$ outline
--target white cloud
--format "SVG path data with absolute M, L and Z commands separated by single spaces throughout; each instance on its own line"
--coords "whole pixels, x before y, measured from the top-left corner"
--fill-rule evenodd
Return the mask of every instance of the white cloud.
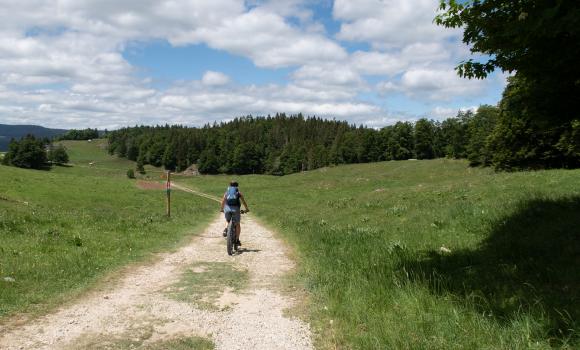
M 334 63 L 323 63 L 319 64 L 308 64 L 301 67 L 293 73 L 293 78 L 299 85 L 309 87 L 344 87 L 350 89 L 355 89 L 363 84 L 362 79 L 356 71 L 347 65 L 343 65 Z
M 415 43 L 406 46 L 401 50 L 401 55 L 406 61 L 425 65 L 436 64 L 440 62 L 447 62 L 451 56 L 451 53 L 446 49 L 442 43 L 436 42 L 430 43 Z
M 0 109 L 0 113 L 10 115 L 1 119 L 5 122 L 18 123 L 27 122 L 32 116 L 36 123 L 56 127 L 80 127 L 95 126 L 113 128 L 140 123 L 150 124 L 167 122 L 200 125 L 210 120 L 227 120 L 235 116 L 251 114 L 256 115 L 275 114 L 276 112 L 297 113 L 327 117 L 348 118 L 362 121 L 380 117 L 383 113 L 380 108 L 368 103 L 357 102 L 347 96 L 342 96 L 342 90 L 320 91 L 290 84 L 286 86 L 276 85 L 257 86 L 253 85 L 245 86 L 217 85 L 208 90 L 203 83 L 194 81 L 177 85 L 166 91 L 156 91 L 139 88 L 123 90 L 119 87 L 110 86 L 111 92 L 107 94 L 103 93 L 107 86 L 91 85 L 87 86 L 75 85 L 73 91 L 41 90 L 23 94 L 12 91 L 0 91 L 0 106 L 9 106 L 11 102 L 17 105 L 9 110 Z
M 27 3 L 20 5 L 9 4 L 3 11 L 18 19 L 9 21 L 11 29 L 18 28 L 26 30 L 36 26 L 46 30 L 58 28 L 67 28 L 71 30 L 106 38 L 111 42 L 121 46 L 129 40 L 165 39 L 175 45 L 184 45 L 205 43 L 214 48 L 225 50 L 251 58 L 257 65 L 265 67 L 276 67 L 298 65 L 315 60 L 340 59 L 346 57 L 346 53 L 342 47 L 323 35 L 303 30 L 289 25 L 284 16 L 290 14 L 307 19 L 312 13 L 303 9 L 297 1 L 287 2 L 267 1 L 260 6 L 247 11 L 243 0 L 185 0 L 181 1 L 169 0 L 158 1 L 148 0 L 135 1 L 89 0 L 61 0 L 54 2 L 40 0 L 36 7 Z
M 449 118 L 455 117 L 457 115 L 458 111 L 456 108 L 446 107 L 437 106 L 431 110 L 429 114 L 435 119 L 438 120 L 443 120 Z
M 420 68 L 407 70 L 401 78 L 400 88 L 406 93 L 411 96 L 418 97 L 426 97 L 433 100 L 448 101 L 458 96 L 475 95 L 481 93 L 485 87 L 485 83 L 480 80 L 469 80 L 460 78 L 453 69 L 431 69 Z
M 393 92 L 401 92 L 411 97 L 422 100 L 426 99 L 436 101 L 450 101 L 459 97 L 465 97 L 476 96 L 483 93 L 485 89 L 489 86 L 488 82 L 480 80 L 469 80 L 460 78 L 453 69 L 439 69 L 417 68 L 410 68 L 402 76 L 399 82 L 393 81 L 382 81 L 376 84 L 375 89 L 383 95 L 387 95 Z
M 219 86 L 226 85 L 230 82 L 230 78 L 227 75 L 220 72 L 210 71 L 206 71 L 203 76 L 202 79 L 202 83 L 207 86 Z
M 373 50 L 350 53 L 334 38 L 329 37 L 322 23 L 316 20 L 310 2 L 303 0 L 56 0 L 0 1 L 2 9 L 0 16 L 0 122 L 22 121 L 62 127 L 112 127 L 143 123 L 175 122 L 198 125 L 210 119 L 226 119 L 236 115 L 283 112 L 312 114 L 343 118 L 376 126 L 398 118 L 407 119 L 408 115 L 386 113 L 385 107 L 358 99 L 360 93 L 383 93 L 402 92 L 423 102 L 443 101 L 460 96 L 472 96 L 481 91 L 483 84 L 459 79 L 449 67 L 463 51 L 447 39 L 457 33 L 435 26 L 432 22 L 436 0 L 396 1 L 361 0 L 356 2 L 336 0 L 333 7 L 334 18 L 342 22 L 337 39 L 371 43 Z M 287 82 L 267 85 L 237 85 L 235 73 L 230 77 L 219 71 L 207 71 L 199 81 L 171 82 L 163 89 L 152 87 L 148 78 L 138 77 L 139 67 L 133 67 L 123 56 L 124 49 L 133 42 L 146 43 L 157 40 L 170 42 L 174 46 L 204 44 L 211 48 L 248 58 L 257 66 L 267 69 L 291 68 Z M 370 76 L 377 76 L 384 80 L 377 84 Z
M 437 26 L 432 22 L 439 4 L 438 0 L 417 0 L 409 1 L 387 0 L 380 1 L 376 0 L 360 0 L 355 2 L 348 0 L 335 0 L 334 4 L 333 13 L 335 19 L 344 21 L 338 34 L 338 38 L 343 40 L 369 42 L 376 48 L 387 49 L 403 46 L 408 43 L 419 42 L 432 42 L 458 35 L 456 31 Z
M 66 32 L 60 35 L 39 35 L 34 37 L 14 36 L 0 41 L 0 50 L 3 54 L 0 58 L 0 83 L 18 85 L 61 83 L 65 83 L 78 81 L 89 82 L 105 81 L 110 82 L 127 81 L 131 80 L 132 67 L 127 63 L 116 49 L 115 44 L 110 42 L 107 38 L 98 37 L 91 34 L 75 32 Z
M 442 120 L 456 117 L 459 111 L 464 111 L 462 112 L 469 111 L 476 112 L 478 108 L 477 106 L 473 106 L 467 107 L 456 108 L 437 106 L 430 111 L 428 116 L 437 120 Z
M 378 107 L 365 103 L 341 101 L 330 95 L 323 95 L 313 94 L 313 90 L 301 88 L 291 85 L 284 87 L 278 85 L 256 86 L 246 86 L 208 91 L 196 84 L 188 84 L 173 88 L 164 95 L 159 97 L 160 104 L 165 107 L 170 107 L 183 113 L 190 113 L 200 115 L 215 115 L 223 112 L 222 118 L 226 119 L 236 115 L 244 115 L 251 114 L 256 115 L 273 114 L 277 112 L 296 113 L 301 113 L 328 117 L 339 116 L 345 117 L 354 115 L 365 116 L 376 116 L 382 112 Z M 232 114 L 233 109 L 237 113 Z
M 382 97 L 399 91 L 420 101 L 447 101 L 468 96 L 473 96 L 483 90 L 484 83 L 463 80 L 448 66 L 460 60 L 458 56 L 466 54 L 461 49 L 457 49 L 458 31 L 437 26 L 433 22 L 438 6 L 438 0 L 419 0 L 407 1 L 385 0 L 363 0 L 359 1 L 335 0 L 333 10 L 334 18 L 341 21 L 340 31 L 337 35 L 338 39 L 349 41 L 368 43 L 373 49 L 369 51 L 357 51 L 351 55 L 351 66 L 361 74 L 386 78 L 375 85 L 375 89 Z
M 402 91 L 402 88 L 398 85 L 391 81 L 384 81 L 377 83 L 376 88 L 377 91 L 383 95 L 385 95 L 389 93 L 394 92 Z
M 308 25 L 312 21 L 313 15 L 313 11 L 306 7 L 310 1 L 302 0 L 247 0 L 246 3 L 250 6 L 258 6 L 262 9 L 272 12 L 284 17 L 290 17 L 295 18 Z
M 206 42 L 210 47 L 231 52 L 251 58 L 257 66 L 273 68 L 299 65 L 314 62 L 335 61 L 345 59 L 347 55 L 346 51 L 340 46 L 322 35 L 302 32 L 292 27 L 285 22 L 284 18 L 274 13 L 270 13 L 258 8 L 241 15 L 224 21 L 220 26 L 213 28 L 203 28 L 191 33 L 191 37 L 180 38 L 175 42 L 182 43 L 195 42 L 196 39 Z
M 242 0 L 182 1 L 162 1 L 63 0 L 55 2 L 44 1 L 7 3 L 0 18 L 0 87 L 0 105 L 13 107 L 0 110 L 2 121 L 33 117 L 40 123 L 54 126 L 83 127 L 93 123 L 110 127 L 147 121 L 150 117 L 185 120 L 192 123 L 210 118 L 230 117 L 237 114 L 279 112 L 318 112 L 336 109 L 337 114 L 346 115 L 342 110 L 357 111 L 373 109 L 348 101 L 339 102 L 340 98 L 352 99 L 352 94 L 346 94 L 337 87 L 327 90 L 324 86 L 342 85 L 340 79 L 312 86 L 313 80 L 297 78 L 297 83 L 284 86 L 226 88 L 231 79 L 221 72 L 207 71 L 199 82 L 193 82 L 186 88 L 177 86 L 166 91 L 151 89 L 145 80 L 136 78 L 134 69 L 123 57 L 121 53 L 126 44 L 133 40 L 165 39 L 176 45 L 204 43 L 211 47 L 248 57 L 258 66 L 269 67 L 297 66 L 344 59 L 348 56 L 343 48 L 322 34 L 290 25 L 283 16 L 289 14 L 308 22 L 311 15 L 295 1 L 291 6 L 282 2 L 269 1 L 247 11 Z M 357 78 L 350 73 L 343 76 L 344 84 Z M 63 125 L 64 120 L 73 125 Z
M 392 125 L 399 121 L 415 121 L 417 118 L 408 115 L 400 114 L 385 114 L 387 115 L 376 118 L 364 120 L 360 122 L 369 127 L 377 129 L 381 128 L 387 125 Z
M 351 57 L 353 67 L 363 74 L 376 75 L 394 75 L 402 72 L 407 67 L 408 63 L 398 55 L 377 52 L 357 51 Z

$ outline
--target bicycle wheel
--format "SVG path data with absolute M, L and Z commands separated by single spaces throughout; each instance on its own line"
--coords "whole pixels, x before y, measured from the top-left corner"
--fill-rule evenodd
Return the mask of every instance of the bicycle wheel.
M 228 255 L 232 255 L 233 253 L 235 241 L 235 227 L 233 224 L 233 220 L 228 224 L 227 235 L 227 251 Z
M 238 251 L 239 246 L 237 242 L 238 242 L 238 239 L 236 237 L 236 231 L 237 223 L 233 223 L 232 226 L 233 227 L 232 229 L 233 245 L 234 251 Z

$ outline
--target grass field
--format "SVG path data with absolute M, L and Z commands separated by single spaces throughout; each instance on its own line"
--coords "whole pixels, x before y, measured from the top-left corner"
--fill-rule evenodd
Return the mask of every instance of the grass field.
M 127 179 L 126 172 L 134 164 L 107 155 L 99 145 L 101 141 L 90 143 L 78 141 L 66 143 L 73 166 L 55 167 L 49 171 L 24 170 L 0 165 L 0 287 L 0 319 L 13 313 L 42 311 L 77 295 L 109 273 L 130 262 L 146 260 L 153 252 L 170 249 L 199 230 L 214 217 L 216 204 L 192 195 L 179 192 L 173 192 L 173 214 L 171 220 L 165 217 L 165 195 L 163 191 L 142 190 L 137 187 L 134 180 Z M 96 161 L 93 167 L 80 167 L 90 161 Z
M 515 349 L 562 347 L 579 347 L 580 290 L 580 171 L 560 170 L 498 174 L 490 170 L 469 168 L 464 161 L 435 160 L 390 162 L 335 167 L 281 177 L 251 175 L 238 177 L 252 212 L 277 231 L 292 245 L 300 261 L 295 281 L 309 292 L 308 313 L 322 348 L 389 349 L 395 348 L 426 349 L 506 348 Z M 74 297 L 106 275 L 129 262 L 147 259 L 151 252 L 171 248 L 207 223 L 215 212 L 215 202 L 176 191 L 171 221 L 164 217 L 163 191 L 140 191 L 125 173 L 134 163 L 105 154 L 103 140 L 65 142 L 73 166 L 55 167 L 50 171 L 30 171 L 0 165 L 0 318 L 17 312 L 43 310 Z M 188 178 L 175 177 L 178 182 L 220 197 L 231 176 L 203 176 Z M 147 168 L 150 178 L 159 179 L 160 169 Z
M 561 347 L 574 348 L 579 347 L 580 284 L 580 171 L 559 170 L 513 173 L 495 173 L 488 169 L 469 168 L 466 162 L 449 160 L 390 162 L 336 167 L 282 177 L 252 176 L 237 177 L 253 212 L 278 231 L 295 247 L 300 259 L 300 267 L 297 279 L 313 296 L 309 305 L 312 324 L 321 335 L 318 340 L 319 346 L 331 348 L 382 349 L 404 348 L 413 349 L 519 349 Z M 222 195 L 230 176 L 202 176 L 177 181 L 210 194 Z
M 70 166 L 56 166 L 51 170 L 56 173 L 60 173 L 84 175 L 93 175 L 112 177 L 126 177 L 126 173 L 128 169 L 135 169 L 135 162 L 115 156 L 109 155 L 106 150 L 107 144 L 107 139 L 95 139 L 90 142 L 86 141 L 61 141 L 59 143 L 64 145 L 70 158 Z M 146 174 L 144 178 L 158 179 L 165 172 L 161 169 L 149 165 L 145 166 Z

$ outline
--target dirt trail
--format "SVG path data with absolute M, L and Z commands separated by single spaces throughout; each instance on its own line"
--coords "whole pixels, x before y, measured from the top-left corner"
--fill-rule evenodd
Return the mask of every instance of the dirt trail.
M 53 313 L 19 326 L 0 330 L 0 349 L 74 349 L 163 348 L 162 342 L 196 336 L 211 339 L 218 349 L 313 349 L 309 326 L 298 319 L 287 316 L 284 311 L 293 305 L 294 299 L 279 292 L 280 278 L 295 266 L 286 254 L 284 245 L 249 215 L 242 219 L 242 252 L 232 257 L 227 255 L 222 234 L 224 223 L 221 217 L 215 219 L 206 230 L 187 245 L 174 252 L 160 255 L 155 263 L 133 269 L 108 289 L 95 291 L 71 305 L 63 307 Z M 244 286 L 236 289 L 226 287 L 227 283 L 238 280 Z M 211 268 L 220 267 L 220 274 Z

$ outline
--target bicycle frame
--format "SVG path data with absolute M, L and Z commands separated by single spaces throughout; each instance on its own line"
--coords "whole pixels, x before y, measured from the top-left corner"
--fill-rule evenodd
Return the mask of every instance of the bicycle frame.
M 238 250 L 238 246 L 236 236 L 236 227 L 238 223 L 236 219 L 235 220 L 235 215 L 232 215 L 230 222 L 228 223 L 226 240 L 227 250 L 228 255 L 233 255 L 233 252 Z M 245 214 L 246 212 L 242 210 L 241 209 L 240 214 Z

